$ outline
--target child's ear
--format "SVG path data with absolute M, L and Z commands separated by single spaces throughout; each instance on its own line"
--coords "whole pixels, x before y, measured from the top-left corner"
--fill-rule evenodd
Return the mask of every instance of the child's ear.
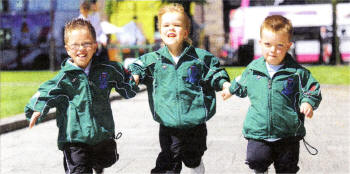
M 98 47 L 98 46 L 97 42 L 94 42 L 93 44 L 93 48 L 95 52 L 96 52 L 96 51 Z
M 288 48 L 289 50 L 290 48 L 293 44 L 293 42 L 289 42 L 287 46 Z
M 187 29 L 185 33 L 185 38 L 188 38 L 189 36 L 189 31 Z

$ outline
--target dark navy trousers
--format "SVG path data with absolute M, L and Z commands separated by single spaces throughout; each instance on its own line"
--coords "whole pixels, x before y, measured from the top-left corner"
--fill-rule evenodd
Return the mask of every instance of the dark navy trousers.
M 274 168 L 275 166 L 276 173 L 296 173 L 299 169 L 298 165 L 299 157 L 299 152 L 300 146 L 299 139 L 293 140 L 279 140 L 274 142 L 270 142 L 262 140 L 258 140 L 248 139 L 246 164 L 257 173 L 262 173 L 268 170 L 268 168 L 273 162 Z
M 159 134 L 159 138 L 161 149 L 156 161 L 156 167 L 150 171 L 153 173 L 180 173 L 182 166 L 182 161 L 188 168 L 195 168 L 200 164 L 202 157 L 204 153 L 207 148 L 206 144 L 207 130 L 206 124 L 201 124 L 192 128 L 185 129 L 181 129 L 166 127 L 160 124 Z

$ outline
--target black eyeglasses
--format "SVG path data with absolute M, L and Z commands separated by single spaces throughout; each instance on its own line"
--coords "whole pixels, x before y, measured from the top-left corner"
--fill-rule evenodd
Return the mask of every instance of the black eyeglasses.
M 68 45 L 70 49 L 75 50 L 76 51 L 80 49 L 80 47 L 83 47 L 85 49 L 91 49 L 93 44 L 94 43 L 89 42 L 85 42 L 87 43 L 75 44 Z

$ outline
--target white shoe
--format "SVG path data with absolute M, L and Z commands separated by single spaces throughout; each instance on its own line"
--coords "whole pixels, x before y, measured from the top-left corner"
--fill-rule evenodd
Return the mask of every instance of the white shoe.
M 205 168 L 203 162 L 201 161 L 199 166 L 198 166 L 194 168 L 190 168 L 191 174 L 204 174 L 205 172 Z

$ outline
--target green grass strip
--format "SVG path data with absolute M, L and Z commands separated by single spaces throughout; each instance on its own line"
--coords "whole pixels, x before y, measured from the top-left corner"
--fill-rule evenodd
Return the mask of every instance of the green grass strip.
M 54 77 L 58 72 L 44 71 L 0 71 L 0 118 L 4 118 L 18 114 L 23 113 L 24 107 L 27 103 L 31 97 L 37 90 L 41 83 L 50 79 Z M 346 85 L 350 85 L 350 66 L 307 66 L 306 68 L 310 70 L 313 76 L 322 84 Z M 231 79 L 231 80 L 242 73 L 245 67 L 225 67 Z
M 313 77 L 319 81 L 319 83 L 323 84 L 344 85 L 350 85 L 350 66 L 346 65 L 342 65 L 344 66 L 303 66 L 306 67 L 312 73 Z M 246 67 L 225 67 L 225 68 L 229 75 L 231 79 L 231 80 L 241 74 L 245 68 Z
M 50 79 L 54 77 L 58 72 L 42 71 L 2 71 L 0 74 L 0 114 L 0 118 L 2 118 L 22 113 L 24 112 L 24 107 L 27 103 L 31 97 L 37 90 L 41 83 Z

